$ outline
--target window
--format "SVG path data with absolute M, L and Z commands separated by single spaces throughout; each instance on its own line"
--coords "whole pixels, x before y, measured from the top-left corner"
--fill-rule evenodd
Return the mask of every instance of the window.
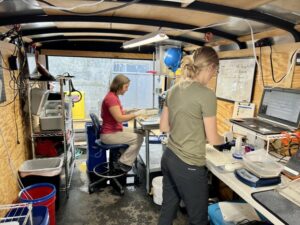
M 90 113 L 95 113 L 99 115 L 100 106 L 109 89 L 109 85 L 114 76 L 121 73 L 129 77 L 131 81 L 128 92 L 124 96 L 120 96 L 121 101 L 124 108 L 153 108 L 153 81 L 154 79 L 156 89 L 160 87 L 160 82 L 158 78 L 153 76 L 146 71 L 152 70 L 153 62 L 150 60 L 138 60 L 116 59 L 96 58 L 49 56 L 48 59 L 49 70 L 52 75 L 56 76 L 68 72 L 70 75 L 75 76 L 72 80 L 75 88 L 85 93 L 85 113 L 87 118 Z M 154 106 L 157 107 L 157 94 L 154 97 Z M 58 87 L 54 90 L 58 90 Z

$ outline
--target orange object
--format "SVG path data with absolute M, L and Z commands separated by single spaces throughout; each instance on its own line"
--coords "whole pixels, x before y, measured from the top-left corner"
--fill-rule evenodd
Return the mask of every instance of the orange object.
M 288 145 L 293 143 L 294 144 L 300 144 L 300 132 L 296 132 L 292 135 L 286 132 L 283 132 L 281 133 L 286 135 L 286 138 L 282 139 L 281 138 L 281 143 L 285 145 Z

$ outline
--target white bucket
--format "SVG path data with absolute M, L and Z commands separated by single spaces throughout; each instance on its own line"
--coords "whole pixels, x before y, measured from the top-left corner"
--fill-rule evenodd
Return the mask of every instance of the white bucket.
M 162 182 L 162 178 L 164 177 L 161 176 L 157 176 L 159 177 L 155 177 L 152 181 L 152 187 L 153 199 L 154 203 L 159 204 L 157 205 L 162 205 L 162 199 L 163 201 L 162 192 L 162 186 L 163 186 Z

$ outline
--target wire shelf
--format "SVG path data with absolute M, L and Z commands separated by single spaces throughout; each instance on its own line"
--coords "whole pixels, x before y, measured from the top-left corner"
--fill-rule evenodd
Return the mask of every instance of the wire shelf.
M 8 225 L 33 225 L 32 218 L 32 204 L 24 203 L 21 203 L 17 204 L 0 205 L 0 224 L 3 225 L 7 224 Z
M 36 137 L 50 137 L 59 136 L 63 136 L 63 131 L 42 131 L 44 132 L 39 132 L 33 133 L 33 135 L 31 136 Z

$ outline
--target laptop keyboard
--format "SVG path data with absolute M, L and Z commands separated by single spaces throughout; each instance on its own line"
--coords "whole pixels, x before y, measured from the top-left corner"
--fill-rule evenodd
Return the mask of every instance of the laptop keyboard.
M 274 129 L 274 128 L 277 129 L 275 128 L 282 130 L 287 130 L 287 128 L 286 127 L 275 124 L 274 124 L 260 120 L 259 119 L 247 118 L 246 120 L 245 118 L 245 122 L 249 125 L 252 125 L 256 127 L 262 127 Z

